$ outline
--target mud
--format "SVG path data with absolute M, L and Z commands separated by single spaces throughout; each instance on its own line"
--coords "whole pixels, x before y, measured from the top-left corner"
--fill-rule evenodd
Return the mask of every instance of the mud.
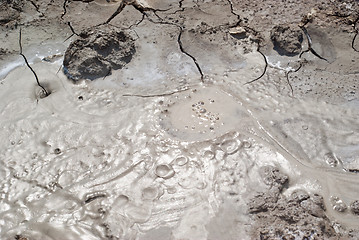
M 0 61 L 0 138 L 0 188 L 0 239 L 87 239 L 175 240 L 292 239 L 358 239 L 359 100 L 358 83 L 358 21 L 359 7 L 357 1 L 254 1 L 250 0 L 184 1 L 146 0 L 132 1 L 71 1 L 34 0 L 30 1 L 7 1 L 1 4 Z M 45 87 L 51 90 L 51 95 L 41 99 L 30 66 Z M 25 65 L 19 54 L 19 28 L 22 32 L 22 50 L 29 63 Z
M 271 34 L 270 37 L 274 45 L 274 49 L 280 54 L 282 55 L 293 56 L 298 54 L 301 52 L 302 48 L 303 35 L 301 29 L 298 27 L 294 26 L 282 25 L 278 25 L 280 26 L 276 26 L 271 30 Z
M 107 25 L 101 25 L 86 30 L 80 33 L 78 38 L 70 44 L 65 53 L 63 64 L 65 74 L 71 79 L 75 81 L 86 79 L 92 80 L 110 75 L 113 69 L 114 70 L 120 69 L 130 62 L 136 51 L 134 41 L 129 35 L 119 28 Z
M 330 221 L 325 214 L 326 208 L 324 204 L 323 197 L 317 194 L 309 194 L 305 191 L 300 189 L 294 190 L 289 197 L 285 197 L 282 193 L 283 188 L 289 183 L 289 177 L 282 173 L 276 168 L 272 166 L 266 166 L 261 169 L 263 181 L 269 187 L 268 191 L 258 193 L 249 201 L 248 210 L 255 223 L 253 227 L 252 234 L 253 239 L 338 239 L 344 237 L 339 234 L 337 234 Z

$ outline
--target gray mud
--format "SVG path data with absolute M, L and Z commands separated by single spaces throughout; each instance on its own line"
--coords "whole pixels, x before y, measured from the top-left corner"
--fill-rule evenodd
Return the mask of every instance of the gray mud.
M 65 74 L 71 79 L 75 81 L 82 79 L 87 79 L 92 80 L 110 75 L 113 69 L 114 70 L 120 69 L 130 62 L 136 51 L 134 41 L 128 34 L 119 28 L 108 25 L 100 25 L 86 30 L 80 33 L 78 38 L 70 44 L 65 53 L 64 61 L 63 62 Z
M 324 204 L 323 197 L 317 194 L 309 194 L 305 191 L 300 189 L 293 191 L 289 197 L 286 197 L 281 193 L 286 184 L 289 184 L 290 180 L 288 176 L 280 172 L 277 168 L 270 166 L 266 166 L 260 169 L 263 182 L 270 188 L 266 191 L 257 193 L 250 201 L 248 205 L 248 210 L 255 223 L 252 232 L 253 239 L 338 239 L 343 237 L 335 231 L 330 220 L 325 215 L 326 208 Z
M 300 28 L 296 26 L 284 25 L 279 25 L 272 28 L 270 37 L 273 43 L 274 47 L 274 48 L 278 53 L 282 55 L 293 56 L 298 54 L 302 51 L 303 34 Z
M 222 0 L 214 1 L 182 0 L 178 1 L 152 0 L 65 0 L 58 2 L 50 0 L 7 0 L 0 4 L 0 103 L 0 208 L 0 238 L 12 240 L 105 239 L 153 240 L 316 239 L 358 239 L 359 201 L 358 179 L 359 165 L 359 128 L 358 51 L 359 3 L 354 0 L 332 1 Z M 38 88 L 30 71 L 19 56 L 19 27 L 22 31 L 22 49 L 41 82 L 52 91 L 50 96 L 40 99 L 37 94 Z

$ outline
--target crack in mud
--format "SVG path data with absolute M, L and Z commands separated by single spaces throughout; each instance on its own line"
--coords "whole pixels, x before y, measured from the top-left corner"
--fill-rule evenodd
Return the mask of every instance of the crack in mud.
M 138 22 L 131 25 L 127 28 L 125 29 L 130 29 L 135 26 L 137 26 L 143 22 L 146 16 L 145 12 L 144 14 L 143 12 L 142 17 Z M 135 32 L 137 36 L 138 37 L 137 33 Z
M 71 22 L 67 22 L 67 24 L 69 27 L 72 33 L 69 37 L 68 37 L 63 41 L 65 42 L 69 39 L 74 36 L 74 35 L 79 36 L 79 34 L 75 32 L 74 28 L 72 27 Z
M 250 84 L 262 78 L 265 74 L 267 70 L 268 66 L 268 62 L 266 57 L 260 50 L 260 45 L 258 42 L 258 46 L 257 51 L 258 52 L 262 55 L 265 62 L 265 66 L 261 75 L 255 79 L 252 80 L 245 83 L 243 84 L 245 85 Z
M 352 40 L 351 46 L 352 48 L 355 52 L 359 52 L 359 50 L 355 48 L 355 41 L 358 35 L 359 31 L 359 29 L 356 28 L 356 24 L 358 23 L 359 19 L 359 17 L 358 17 L 353 24 L 353 29 L 354 27 L 355 34 Z
M 239 25 L 242 20 L 241 19 L 240 15 L 236 13 L 235 13 L 232 1 L 231 0 L 227 0 L 230 6 L 231 12 L 232 14 L 236 16 L 238 20 L 237 25 Z
M 68 0 L 64 0 L 63 6 L 63 10 L 64 10 L 61 16 L 60 17 L 62 20 L 64 16 L 65 16 L 67 12 L 67 7 L 66 7 Z
M 71 22 L 69 22 L 67 23 L 70 29 L 73 34 L 74 35 L 79 36 L 79 34 L 75 32 L 74 28 L 72 27 Z
M 304 33 L 307 39 L 308 46 L 308 50 L 314 55 L 320 59 L 325 61 L 327 62 L 329 61 L 325 58 L 319 55 L 312 47 L 312 41 L 310 36 L 306 28 L 304 27 L 306 26 L 300 26 L 300 27 Z M 305 52 L 302 52 L 300 56 L 301 58 L 301 55 Z
M 19 53 L 23 58 L 27 66 L 31 71 L 35 77 L 37 84 L 40 88 L 42 88 L 44 96 L 45 97 L 49 96 L 50 94 L 51 93 L 47 91 L 40 83 L 38 77 L 36 73 L 30 65 L 25 55 L 23 54 L 22 49 L 22 42 L 21 44 L 22 37 L 21 33 L 21 29 L 20 27 L 19 36 L 19 43 L 20 53 Z
M 125 0 L 121 2 L 119 6 L 113 14 L 106 20 L 105 24 L 111 23 L 110 22 L 111 20 L 115 18 L 118 14 L 120 14 L 127 4 L 127 2 L 129 1 Z
M 139 11 L 144 15 L 146 16 L 148 20 L 156 24 L 163 24 L 175 26 L 179 29 L 179 33 L 177 38 L 177 42 L 181 52 L 192 59 L 201 77 L 201 82 L 204 83 L 204 75 L 202 70 L 196 58 L 184 49 L 183 44 L 181 40 L 182 34 L 184 30 L 183 29 L 180 25 L 173 23 L 164 21 L 156 12 L 157 11 L 169 11 L 167 10 L 161 10 L 149 8 L 145 8 L 140 5 L 136 1 L 134 2 L 133 3 L 132 0 L 130 5 L 134 6 L 135 9 Z M 154 15 L 161 21 L 157 22 L 153 20 L 151 19 L 150 19 L 146 13 L 146 11 L 150 11 L 154 13 Z M 139 21 L 142 22 L 142 21 L 143 20 Z
M 104 24 L 107 24 L 111 22 L 115 17 L 121 13 L 124 8 L 128 5 L 130 5 L 132 6 L 141 13 L 146 15 L 145 11 L 151 11 L 155 13 L 158 11 L 164 12 L 169 10 L 172 8 L 166 9 L 154 9 L 149 7 L 145 7 L 138 3 L 137 1 L 133 0 L 123 0 L 120 4 L 120 5 L 114 13 L 108 18 Z
M 204 83 L 204 75 L 200 66 L 199 63 L 198 63 L 196 58 L 186 51 L 184 50 L 183 45 L 181 40 L 182 32 L 183 34 L 183 30 L 180 26 L 180 32 L 178 36 L 177 42 L 178 42 L 181 52 L 183 53 L 192 59 L 197 68 L 197 69 L 199 72 L 201 76 L 201 82 Z
M 124 97 L 139 97 L 144 98 L 161 97 L 170 96 L 175 94 L 178 93 L 184 92 L 190 90 L 190 88 L 188 87 L 186 88 L 185 88 L 181 90 L 171 92 L 167 93 L 160 94 L 146 95 L 129 94 L 127 94 L 121 95 Z
M 42 16 L 44 16 L 44 14 L 39 10 L 39 6 L 34 3 L 34 1 L 30 0 L 29 1 L 34 7 L 37 12 Z

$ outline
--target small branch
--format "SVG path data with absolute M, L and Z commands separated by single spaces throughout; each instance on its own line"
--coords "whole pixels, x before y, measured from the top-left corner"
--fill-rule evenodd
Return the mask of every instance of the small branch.
M 50 93 L 40 84 L 38 77 L 36 73 L 32 68 L 28 62 L 27 58 L 26 57 L 22 52 L 21 34 L 21 29 L 20 27 L 19 36 L 19 40 L 20 54 L 23 58 L 27 66 L 32 72 L 35 77 L 37 83 L 40 88 L 42 88 L 42 89 L 44 93 L 46 98 Z

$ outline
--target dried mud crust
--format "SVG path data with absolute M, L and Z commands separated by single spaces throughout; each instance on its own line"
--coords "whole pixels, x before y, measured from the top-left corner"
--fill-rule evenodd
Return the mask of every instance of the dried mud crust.
M 302 48 L 303 35 L 301 29 L 298 27 L 288 25 L 284 24 L 286 25 L 278 25 L 274 27 L 273 28 L 270 36 L 274 46 L 274 48 L 279 54 L 284 55 L 292 56 L 296 55 L 300 53 Z
M 16 20 L 18 20 L 20 16 L 20 11 L 21 13 L 24 4 L 22 0 L 9 0 L 5 1 L 2 1 L 0 4 L 0 25 L 4 25 Z
M 104 77 L 110 74 L 112 70 L 120 69 L 130 62 L 136 51 L 134 41 L 128 34 L 121 29 L 110 25 L 102 25 L 90 28 L 84 31 L 79 35 L 78 39 L 71 43 L 66 51 L 63 62 L 65 74 L 71 79 L 75 81 L 83 79 L 93 80 L 97 78 Z
M 282 194 L 282 190 L 289 180 L 288 176 L 280 172 L 277 168 L 270 166 L 266 166 L 261 169 L 261 174 L 263 177 L 263 182 L 270 187 L 267 192 L 261 192 L 255 195 L 248 204 L 248 211 L 255 222 L 252 229 L 252 235 L 253 239 L 340 239 L 341 236 L 337 234 L 332 226 L 330 221 L 325 214 L 325 208 L 323 198 L 317 194 L 309 194 L 302 190 L 295 190 L 288 199 Z

